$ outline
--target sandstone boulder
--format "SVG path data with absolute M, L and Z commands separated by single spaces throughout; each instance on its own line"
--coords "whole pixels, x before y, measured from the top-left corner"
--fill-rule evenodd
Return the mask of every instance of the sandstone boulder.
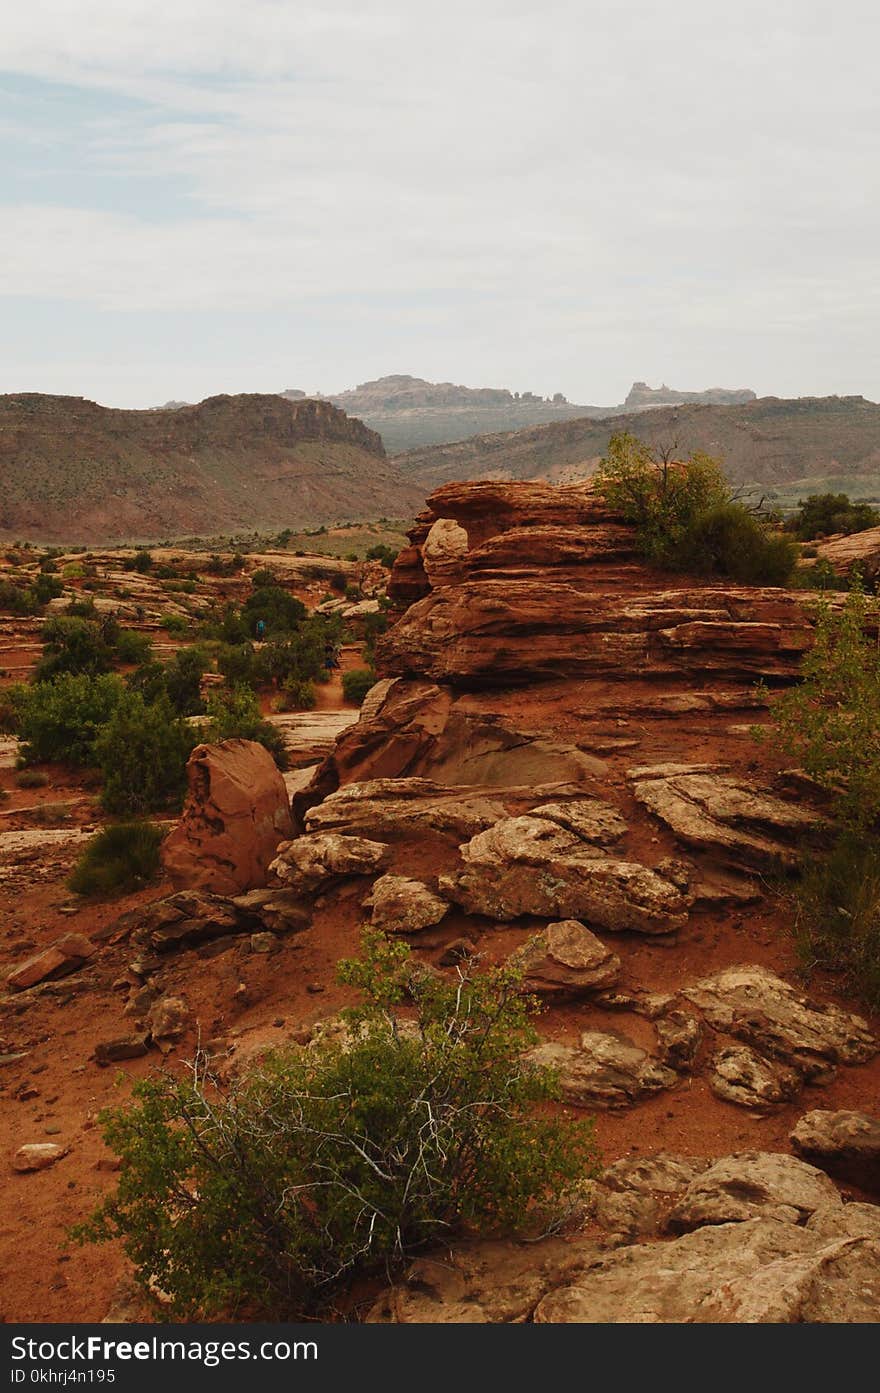
M 797 992 L 788 982 L 762 966 L 748 965 L 729 968 L 683 988 L 681 994 L 698 1008 L 714 1029 L 746 1041 L 764 1054 L 795 1067 L 806 1079 L 821 1081 L 830 1077 L 833 1065 L 863 1063 L 877 1053 L 878 1045 L 864 1019 L 832 1005 L 820 1005 Z
M 392 933 L 416 933 L 439 923 L 449 910 L 448 902 L 442 899 L 421 882 L 398 875 L 385 874 L 375 881 L 370 893 L 362 902 L 364 907 L 371 909 L 371 923 L 373 927 Z
M 270 869 L 279 881 L 301 894 L 315 895 L 335 881 L 347 877 L 373 874 L 387 865 L 390 853 L 385 844 L 363 838 L 328 832 L 308 834 L 281 845 Z
M 200 889 L 223 895 L 234 895 L 267 884 L 269 866 L 279 844 L 292 834 L 289 802 L 284 780 L 267 749 L 253 741 L 228 740 L 215 745 L 197 745 L 187 765 L 189 792 L 179 823 L 163 844 L 162 857 L 167 872 L 176 888 Z
M 790 1135 L 791 1145 L 798 1154 L 834 1175 L 872 1191 L 880 1191 L 880 1118 L 849 1110 L 832 1111 L 814 1110 L 801 1117 Z
M 13 1156 L 12 1166 L 15 1171 L 25 1173 L 46 1169 L 68 1154 L 69 1147 L 51 1143 L 29 1143 L 20 1147 Z
M 17 966 L 7 975 L 7 985 L 11 991 L 20 991 L 46 980 L 65 976 L 81 967 L 96 951 L 96 946 L 85 934 L 69 933 L 58 938 L 48 947 Z
M 880 1299 L 880 1243 L 869 1238 L 830 1237 L 775 1218 L 754 1218 L 741 1223 L 706 1226 L 673 1241 L 625 1247 L 598 1260 L 574 1285 L 552 1291 L 537 1304 L 533 1319 L 539 1323 L 753 1323 L 874 1322 Z
M 768 1059 L 743 1044 L 722 1049 L 714 1055 L 708 1080 L 712 1092 L 723 1100 L 761 1112 L 772 1110 L 790 1101 L 800 1093 L 803 1085 L 803 1076 L 799 1069 L 793 1068 L 776 1060 Z
M 708 1224 L 724 1224 L 767 1216 L 798 1224 L 804 1223 L 813 1213 L 830 1205 L 843 1205 L 834 1185 L 823 1172 L 787 1154 L 751 1151 L 722 1158 L 691 1180 L 666 1222 L 670 1233 L 684 1233 Z
M 558 1070 L 561 1090 L 565 1100 L 577 1106 L 608 1109 L 627 1107 L 644 1096 L 675 1086 L 678 1076 L 626 1037 L 587 1030 L 582 1034 L 578 1048 L 546 1041 L 531 1051 L 529 1057 L 534 1063 Z
M 543 816 L 531 815 L 503 819 L 461 847 L 462 870 L 440 878 L 440 890 L 467 912 L 506 921 L 528 914 L 545 919 L 570 918 L 613 931 L 630 930 L 645 933 L 668 933 L 686 922 L 687 900 L 679 888 L 642 864 L 612 858 L 578 834 Z M 595 838 L 606 834 L 597 830 Z
M 761 868 L 795 864 L 801 855 L 803 838 L 819 833 L 824 823 L 820 815 L 801 802 L 782 800 L 751 784 L 705 766 L 661 765 L 629 771 L 635 797 L 689 846 L 716 854 L 719 859 L 737 866 Z
M 423 569 L 430 585 L 434 589 L 454 583 L 460 579 L 463 571 L 463 562 L 468 550 L 468 532 L 454 519 L 440 517 L 433 523 L 421 548 Z
M 510 957 L 510 964 L 523 972 L 522 990 L 544 997 L 559 998 L 586 995 L 613 985 L 619 978 L 621 967 L 620 959 L 595 935 L 576 920 L 566 920 L 548 924 L 545 930 L 533 936 Z

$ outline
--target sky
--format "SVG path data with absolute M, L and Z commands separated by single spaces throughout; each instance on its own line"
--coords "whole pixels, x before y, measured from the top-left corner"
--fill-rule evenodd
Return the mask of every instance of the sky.
M 634 379 L 694 390 L 717 385 L 785 396 L 858 393 L 880 400 L 880 9 L 875 0 L 666 0 L 318 0 L 30 0 L 4 7 L 0 68 L 0 392 L 63 392 L 129 408 L 237 391 L 337 391 L 390 372 L 565 396 L 584 405 L 620 403 Z

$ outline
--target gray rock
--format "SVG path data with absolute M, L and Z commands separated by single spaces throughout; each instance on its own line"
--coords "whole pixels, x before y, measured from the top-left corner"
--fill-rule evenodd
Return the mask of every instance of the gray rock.
M 705 1225 L 738 1222 L 767 1215 L 794 1223 L 802 1223 L 818 1210 L 842 1203 L 836 1188 L 822 1171 L 784 1153 L 750 1151 L 722 1158 L 691 1180 L 681 1198 L 668 1217 L 667 1226 L 671 1233 L 684 1233 Z
M 548 924 L 545 930 L 533 936 L 510 956 L 509 963 L 523 972 L 523 989 L 529 993 L 552 997 L 573 997 L 594 992 L 609 987 L 617 981 L 621 970 L 620 959 L 595 935 L 576 920 L 565 920 Z
M 708 1081 L 712 1092 L 723 1100 L 758 1111 L 767 1111 L 783 1105 L 799 1095 L 803 1084 L 803 1077 L 799 1070 L 766 1058 L 745 1045 L 723 1048 L 713 1056 Z
M 588 1030 L 582 1035 L 579 1049 L 547 1041 L 530 1052 L 529 1057 L 534 1063 L 558 1069 L 561 1090 L 565 1100 L 577 1106 L 612 1109 L 626 1107 L 645 1096 L 673 1086 L 678 1082 L 677 1075 L 627 1038 Z
M 416 933 L 439 923 L 447 913 L 450 905 L 420 881 L 393 874 L 385 874 L 376 880 L 368 896 L 362 901 L 363 907 L 371 909 L 371 925 L 385 932 L 398 933 Z
M 282 882 L 297 892 L 314 895 L 339 878 L 373 874 L 387 865 L 390 853 L 385 844 L 358 837 L 331 832 L 304 835 L 280 846 L 276 859 L 271 863 L 270 870 Z
M 879 1048 L 864 1019 L 832 1005 L 821 1005 L 798 993 L 791 985 L 766 968 L 752 964 L 727 968 L 718 973 L 683 988 L 681 994 L 701 1011 L 714 1029 L 746 1041 L 762 1052 L 795 1066 L 805 1078 L 821 1082 L 830 1076 L 829 1064 L 853 1064 L 866 1062 Z
M 793 1150 L 824 1170 L 871 1191 L 880 1190 L 880 1119 L 855 1111 L 832 1111 L 814 1110 L 800 1118 L 790 1135 Z

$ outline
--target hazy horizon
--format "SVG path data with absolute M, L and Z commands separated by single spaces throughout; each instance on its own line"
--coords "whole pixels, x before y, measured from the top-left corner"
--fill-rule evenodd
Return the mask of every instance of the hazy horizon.
M 811 1 L 729 7 L 679 0 L 661 9 L 642 0 L 448 2 L 443 8 L 394 0 L 290 4 L 272 0 L 183 0 L 167 13 L 136 0 L 37 0 L 6 14 L 0 68 L 0 146 L 3 152 L 0 287 L 4 327 L 0 392 L 37 391 L 83 396 L 110 406 L 145 407 L 228 392 L 301 390 L 330 394 L 391 373 L 566 397 L 575 404 L 621 403 L 634 379 L 685 390 L 750 387 L 760 396 L 880 395 L 880 164 L 876 157 L 880 93 L 875 75 L 880 11 L 865 0 L 844 0 L 832 11 Z

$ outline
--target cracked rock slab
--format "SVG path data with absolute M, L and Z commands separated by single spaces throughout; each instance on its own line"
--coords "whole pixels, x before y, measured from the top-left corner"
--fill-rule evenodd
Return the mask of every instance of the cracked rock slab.
M 684 1233 L 709 1224 L 726 1224 L 766 1216 L 801 1225 L 817 1211 L 835 1205 L 842 1206 L 842 1201 L 833 1183 L 821 1170 L 785 1153 L 748 1151 L 722 1158 L 691 1180 L 666 1222 L 672 1233 Z
M 783 1105 L 798 1096 L 803 1086 L 803 1077 L 800 1071 L 774 1060 L 767 1059 L 745 1045 L 729 1046 L 717 1052 L 712 1060 L 708 1081 L 711 1091 L 722 1100 L 758 1111 L 767 1111 Z
M 801 1117 L 790 1135 L 791 1144 L 796 1153 L 831 1173 L 871 1191 L 880 1191 L 880 1118 L 850 1110 L 814 1110 Z
M 798 993 L 788 982 L 758 964 L 732 967 L 682 988 L 681 995 L 699 1009 L 714 1029 L 745 1041 L 762 1053 L 795 1067 L 807 1080 L 820 1082 L 831 1077 L 831 1065 L 864 1063 L 875 1055 L 879 1046 L 863 1018 L 832 1005 L 821 1005 Z
M 531 815 L 503 819 L 461 847 L 462 869 L 441 879 L 440 890 L 467 912 L 507 921 L 526 915 L 549 919 L 582 919 L 592 926 L 615 931 L 668 933 L 682 926 L 687 918 L 687 897 L 670 881 L 640 863 L 615 859 L 573 831 L 543 816 Z
M 818 834 L 825 824 L 819 813 L 801 803 L 777 798 L 757 786 L 720 771 L 693 765 L 642 767 L 629 771 L 634 797 L 669 828 L 680 841 L 696 849 L 712 853 L 729 864 L 762 869 L 795 865 L 800 855 L 804 837 Z
M 824 1235 L 779 1219 L 758 1218 L 739 1223 L 705 1227 L 672 1241 L 625 1247 L 601 1259 L 573 1285 L 552 1291 L 539 1302 L 533 1317 L 537 1323 L 833 1323 L 874 1322 L 880 1300 L 880 1244 L 874 1238 Z
M 563 1097 L 575 1106 L 614 1109 L 626 1107 L 649 1095 L 674 1086 L 678 1081 L 678 1076 L 643 1049 L 624 1036 L 588 1031 L 581 1036 L 580 1046 L 576 1048 L 553 1042 L 546 1042 L 530 1051 L 528 1058 L 535 1064 L 557 1070 Z
M 314 894 L 338 878 L 374 874 L 386 865 L 390 856 L 389 848 L 385 844 L 358 837 L 326 832 L 305 835 L 282 845 L 275 859 L 269 869 L 282 882 L 295 891 Z

